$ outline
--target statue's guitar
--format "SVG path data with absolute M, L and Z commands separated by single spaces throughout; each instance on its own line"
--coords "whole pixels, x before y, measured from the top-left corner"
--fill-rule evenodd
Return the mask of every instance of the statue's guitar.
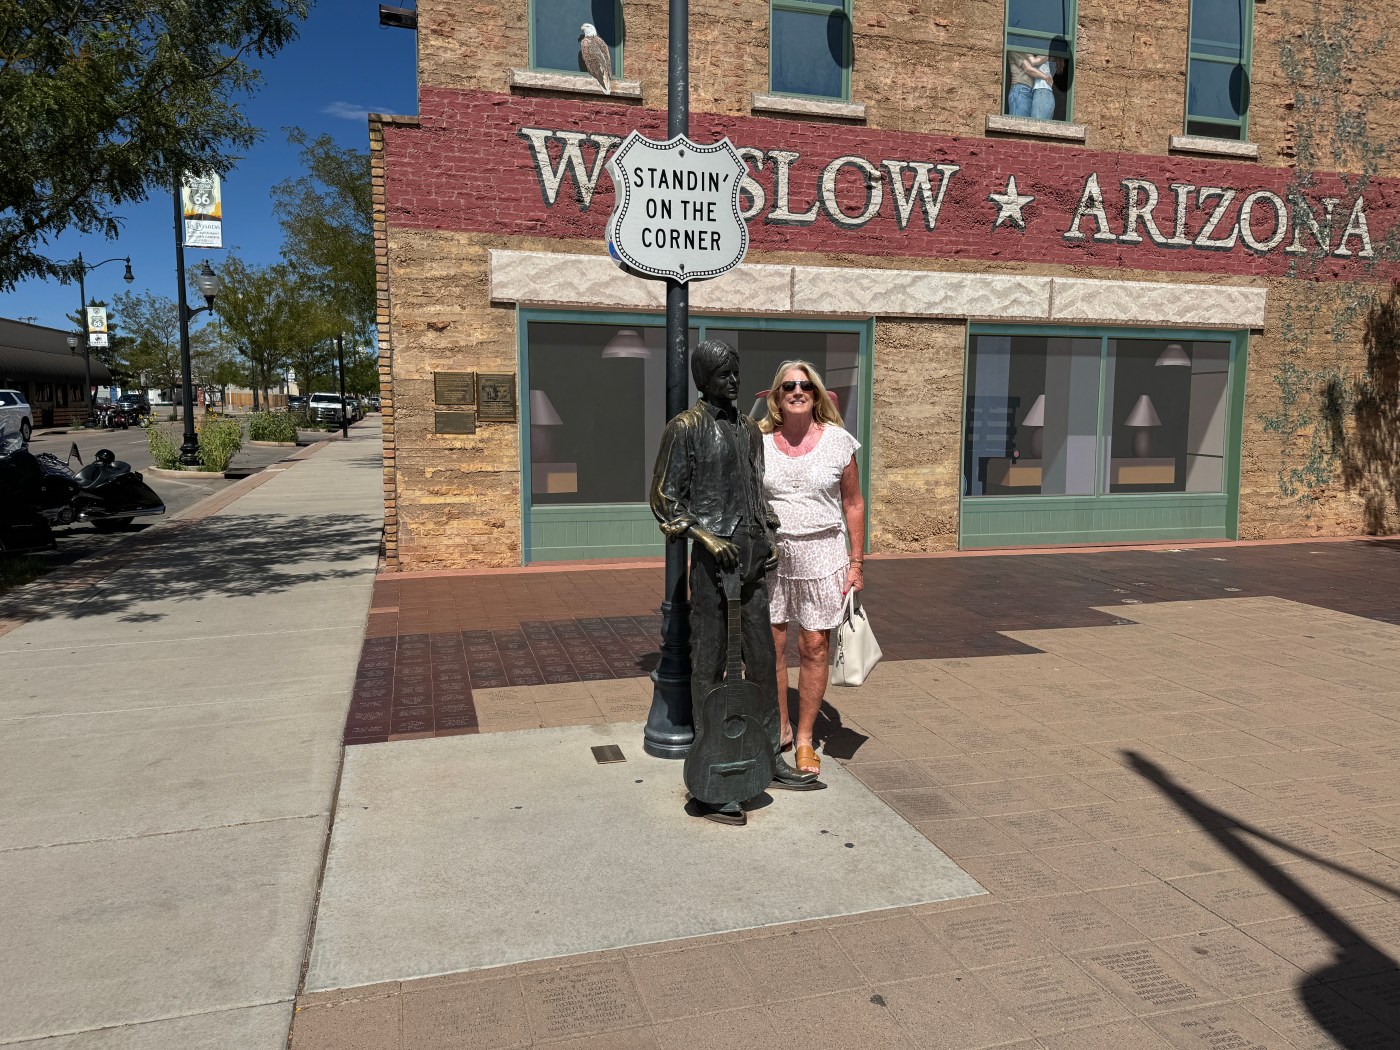
M 741 650 L 741 607 L 739 574 L 737 570 L 720 572 L 727 603 L 727 658 L 724 679 L 710 690 L 703 701 L 704 711 L 695 713 L 695 737 L 685 760 L 684 781 L 692 796 L 710 805 L 747 801 L 760 795 L 774 779 L 772 745 L 762 725 L 767 698 L 758 684 L 742 677 Z

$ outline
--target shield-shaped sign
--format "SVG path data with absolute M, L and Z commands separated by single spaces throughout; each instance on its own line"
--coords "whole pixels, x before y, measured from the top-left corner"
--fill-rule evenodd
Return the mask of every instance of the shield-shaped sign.
M 748 169 L 729 139 L 701 146 L 680 135 L 663 142 L 646 139 L 634 131 L 624 140 L 607 165 L 617 191 L 617 201 L 607 226 L 607 249 L 616 263 L 642 276 L 683 282 L 716 278 L 740 264 L 748 251 L 748 231 L 740 211 L 739 188 Z

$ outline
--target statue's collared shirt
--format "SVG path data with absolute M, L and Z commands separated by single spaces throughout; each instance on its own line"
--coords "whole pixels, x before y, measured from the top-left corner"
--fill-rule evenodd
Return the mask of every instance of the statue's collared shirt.
M 680 537 L 694 524 L 720 537 L 731 537 L 741 523 L 775 526 L 762 491 L 763 463 L 763 440 L 756 423 L 746 415 L 721 408 L 702 399 L 670 421 L 664 431 L 654 473 L 650 501 L 653 512 L 668 537 Z

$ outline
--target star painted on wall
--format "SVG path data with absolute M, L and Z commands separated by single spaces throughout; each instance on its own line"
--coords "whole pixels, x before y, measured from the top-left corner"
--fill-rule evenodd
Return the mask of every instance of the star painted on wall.
M 1011 174 L 1008 178 L 1005 192 L 1001 194 L 991 193 L 987 199 L 998 205 L 998 212 L 994 224 L 994 229 L 1008 220 L 1023 231 L 1025 227 L 1025 220 L 1022 214 L 1022 209 L 1036 198 L 1032 196 L 1019 194 L 1017 187 L 1015 176 Z

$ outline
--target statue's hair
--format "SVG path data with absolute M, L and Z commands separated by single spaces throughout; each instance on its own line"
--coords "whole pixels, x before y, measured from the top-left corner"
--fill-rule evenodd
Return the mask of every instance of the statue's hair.
M 696 387 L 703 393 L 708 380 L 731 359 L 737 364 L 738 360 L 737 350 L 725 341 L 718 339 L 710 339 L 699 344 L 691 353 L 691 371 Z
M 801 369 L 816 386 L 813 410 L 813 416 L 816 422 L 840 427 L 844 426 L 842 416 L 825 387 L 819 372 L 811 363 L 801 360 L 790 360 L 782 363 L 778 368 L 768 391 L 766 416 L 758 423 L 761 432 L 772 433 L 782 425 L 781 396 L 781 384 L 787 372 L 796 369 Z

